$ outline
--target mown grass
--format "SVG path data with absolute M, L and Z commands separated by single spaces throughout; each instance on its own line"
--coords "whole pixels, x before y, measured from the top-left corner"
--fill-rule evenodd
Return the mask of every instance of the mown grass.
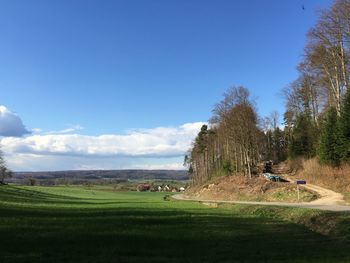
M 224 206 L 220 208 L 208 208 L 198 203 L 173 201 L 163 201 L 164 193 L 113 192 L 75 187 L 34 187 L 0 186 L 0 262 L 350 262 L 350 245 L 348 241 L 319 234 L 311 231 L 305 226 L 292 223 L 280 217 L 273 217 L 273 211 L 251 206 Z M 283 208 L 284 213 L 291 211 L 302 211 L 289 208 Z

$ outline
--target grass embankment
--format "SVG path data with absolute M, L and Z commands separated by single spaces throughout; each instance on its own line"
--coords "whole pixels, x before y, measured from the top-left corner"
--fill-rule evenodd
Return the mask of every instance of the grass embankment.
M 310 212 L 302 209 L 284 208 L 266 208 L 254 206 L 223 206 L 216 209 L 206 207 L 197 203 L 173 201 L 163 201 L 164 193 L 112 192 L 70 187 L 32 187 L 0 186 L 0 193 L 0 262 L 172 262 L 328 262 L 350 262 L 350 245 L 348 241 L 315 233 L 303 225 L 299 225 L 286 220 L 288 215 L 298 214 L 304 217 Z
M 305 226 L 312 231 L 348 242 L 350 241 L 350 212 L 335 212 L 301 208 L 291 208 L 272 206 L 232 206 L 223 204 L 221 206 L 236 212 L 248 215 L 267 217 L 294 223 Z

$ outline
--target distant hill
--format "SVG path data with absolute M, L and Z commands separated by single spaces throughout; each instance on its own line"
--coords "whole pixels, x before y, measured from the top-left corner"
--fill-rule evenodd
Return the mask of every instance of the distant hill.
M 181 170 L 72 170 L 70 171 L 56 171 L 34 172 L 15 172 L 9 182 L 21 184 L 27 184 L 30 177 L 31 178 L 35 179 L 38 183 L 47 185 L 54 184 L 59 184 L 70 183 L 75 184 L 91 182 L 97 183 L 110 182 L 121 182 L 131 180 L 139 181 L 146 180 L 188 180 L 189 178 L 187 171 Z

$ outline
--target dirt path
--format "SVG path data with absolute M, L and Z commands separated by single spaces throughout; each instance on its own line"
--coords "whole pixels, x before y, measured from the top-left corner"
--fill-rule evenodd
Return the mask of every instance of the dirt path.
M 192 198 L 183 194 L 174 195 L 173 198 L 179 200 L 189 201 L 193 201 L 205 203 L 212 205 L 223 203 L 240 204 L 263 205 L 278 206 L 293 207 L 297 207 L 315 209 L 330 211 L 350 211 L 350 206 L 345 205 L 344 196 L 341 194 L 325 188 L 311 184 L 307 184 L 302 186 L 319 194 L 320 198 L 314 201 L 310 202 L 293 203 L 277 202 L 261 202 L 239 201 L 213 200 L 197 199 Z M 285 175 L 284 178 L 288 179 L 292 183 L 294 183 L 293 179 L 292 179 Z
M 341 194 L 325 188 L 316 185 L 310 184 L 306 184 L 301 187 L 303 187 L 319 194 L 320 198 L 311 202 L 307 203 L 309 204 L 322 205 L 331 205 L 329 206 L 336 205 L 345 205 L 344 196 Z M 295 183 L 296 182 L 287 175 L 282 176 L 291 182 L 291 183 Z

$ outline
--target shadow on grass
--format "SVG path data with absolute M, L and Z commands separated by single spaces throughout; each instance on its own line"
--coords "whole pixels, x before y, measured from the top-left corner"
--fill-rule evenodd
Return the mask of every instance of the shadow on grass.
M 165 262 L 279 262 L 349 262 L 350 258 L 349 252 L 350 248 L 349 244 L 311 232 L 302 226 L 261 217 L 246 217 L 232 213 L 223 213 L 219 210 L 211 209 L 173 210 L 169 209 L 144 209 L 139 207 L 134 208 L 88 209 L 83 210 L 59 209 L 36 209 L 0 208 L 0 225 L 1 247 L 0 256 L 1 262 Z
M 66 196 L 48 193 L 38 191 L 30 189 L 26 189 L 22 187 L 10 186 L 5 186 L 0 188 L 0 199 L 3 201 L 8 200 L 12 202 L 18 201 L 21 202 L 25 201 L 28 202 L 44 201 L 47 202 L 58 202 L 61 200 L 66 203 L 67 202 L 73 202 L 70 200 L 79 200 L 82 198 L 72 197 Z
M 262 215 L 243 214 L 235 210 L 206 208 L 196 203 L 172 202 L 161 201 L 162 195 L 155 194 L 121 193 L 109 195 L 99 192 L 96 199 L 80 197 L 87 193 L 83 189 L 74 196 L 59 195 L 60 188 L 52 188 L 53 193 L 32 189 L 12 187 L 0 187 L 0 201 L 4 201 L 0 208 L 0 262 L 165 262 L 318 262 L 350 262 L 350 243 L 314 233 L 302 226 L 275 219 Z M 344 228 L 349 226 L 344 223 Z

